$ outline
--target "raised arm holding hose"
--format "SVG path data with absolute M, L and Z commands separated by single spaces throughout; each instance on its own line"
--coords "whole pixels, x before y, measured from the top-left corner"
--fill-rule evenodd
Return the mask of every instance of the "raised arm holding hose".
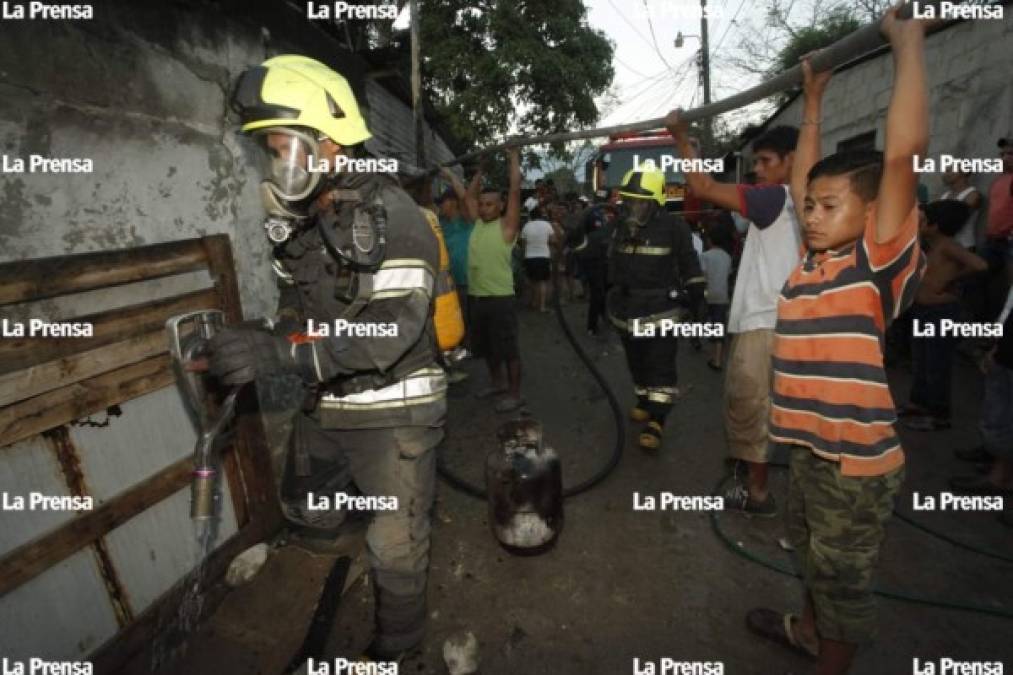
M 768 489 L 769 444 L 767 423 L 770 409 L 771 354 L 778 296 L 781 287 L 798 260 L 800 243 L 798 220 L 787 185 L 792 169 L 798 132 L 795 127 L 779 126 L 767 131 L 752 143 L 753 164 L 760 185 L 720 183 L 706 173 L 686 172 L 687 182 L 696 197 L 740 213 L 750 221 L 729 311 L 727 330 L 732 333 L 724 392 L 724 423 L 729 454 L 747 468 L 736 472 L 736 481 L 724 496 L 726 509 L 763 517 L 773 517 L 777 512 L 776 504 Z M 680 110 L 670 112 L 665 122 L 683 159 L 695 158 L 697 153 Z
M 506 207 L 504 212 L 503 196 L 499 189 L 487 187 L 479 195 L 477 220 L 469 242 L 468 265 L 471 345 L 476 355 L 485 358 L 490 378 L 490 385 L 478 393 L 479 398 L 501 397 L 495 407 L 497 412 L 505 413 L 517 410 L 522 404 L 520 389 L 521 370 L 511 257 L 520 226 L 520 162 L 517 147 L 509 150 L 510 173 Z
M 876 629 L 876 610 L 872 590 L 880 549 L 904 473 L 904 453 L 893 425 L 896 415 L 883 364 L 882 346 L 886 329 L 912 302 L 924 267 L 918 236 L 918 215 L 915 203 L 914 157 L 925 153 L 928 135 L 923 39 L 924 26 L 917 20 L 897 20 L 898 5 L 886 13 L 881 25 L 893 48 L 895 73 L 886 126 L 885 152 L 843 151 L 820 160 L 819 103 L 827 79 L 805 71 L 805 118 L 792 181 L 793 193 L 804 196 L 805 255 L 782 289 L 775 331 L 773 397 L 770 424 L 771 440 L 785 445 L 790 453 L 788 538 L 798 557 L 805 593 L 800 617 L 760 607 L 747 613 L 747 624 L 753 632 L 815 659 L 819 675 L 842 675 L 849 671 L 859 645 L 872 640 Z

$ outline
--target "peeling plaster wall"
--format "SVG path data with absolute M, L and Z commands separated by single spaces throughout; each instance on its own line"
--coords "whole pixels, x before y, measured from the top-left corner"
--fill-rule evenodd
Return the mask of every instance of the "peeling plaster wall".
M 238 72 L 268 56 L 261 31 L 220 18 L 218 22 L 167 7 L 140 13 L 115 8 L 115 4 L 98 10 L 95 20 L 72 22 L 29 22 L 4 28 L 4 49 L 0 51 L 0 153 L 26 159 L 31 156 L 91 158 L 95 164 L 93 174 L 7 174 L 0 177 L 0 261 L 121 248 L 217 233 L 229 233 L 234 248 L 244 309 L 249 317 L 272 312 L 276 295 L 268 261 L 268 247 L 258 231 L 262 215 L 256 188 L 259 178 L 250 168 L 250 145 L 234 133 L 235 124 L 227 112 L 227 93 Z

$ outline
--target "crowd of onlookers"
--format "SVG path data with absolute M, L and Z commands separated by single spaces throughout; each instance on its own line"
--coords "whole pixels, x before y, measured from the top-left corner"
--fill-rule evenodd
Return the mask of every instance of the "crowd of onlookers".
M 709 368 L 724 372 L 722 412 L 728 452 L 737 465 L 734 482 L 724 496 L 724 510 L 762 518 L 784 513 L 788 541 L 797 554 L 805 588 L 803 607 L 798 615 L 760 607 L 747 612 L 750 631 L 818 661 L 820 673 L 848 673 L 858 646 L 876 632 L 872 580 L 905 469 L 905 453 L 895 422 L 914 432 L 935 432 L 952 426 L 954 357 L 963 352 L 984 374 L 984 399 L 978 424 L 983 444 L 955 452 L 958 459 L 979 464 L 977 473 L 951 478 L 950 489 L 967 495 L 1013 495 L 1013 138 L 997 141 L 1004 173 L 995 176 L 943 175 L 945 190 L 932 200 L 912 161 L 928 152 L 930 112 L 924 84 L 923 26 L 898 19 L 894 7 L 880 26 L 892 45 L 896 71 L 887 117 L 884 151 L 852 150 L 822 156 L 822 98 L 832 73 L 816 72 L 804 58 L 801 124 L 765 129 L 751 144 L 755 182 L 723 183 L 705 173 L 687 171 L 682 218 L 663 221 L 681 229 L 688 223 L 707 286 L 703 304 L 693 295 L 688 320 L 725 324 L 731 340 L 715 339 L 706 354 Z M 528 308 L 544 313 L 554 288 L 566 299 L 587 299 L 587 332 L 597 336 L 606 311 L 611 233 L 649 225 L 608 203 L 590 203 L 574 194 L 560 197 L 549 180 L 541 180 L 523 203 L 518 151 L 511 151 L 508 192 L 482 189 L 480 172 L 465 186 L 450 172 L 443 173 L 450 186 L 438 203 L 455 275 L 467 311 L 470 348 L 488 364 L 491 385 L 478 395 L 499 396 L 496 411 L 513 411 L 521 406 L 516 292 L 525 295 Z M 768 487 L 772 447 L 783 446 L 790 456 L 788 496 L 782 508 Z M 681 158 L 692 161 L 700 153 L 679 110 L 664 120 Z M 891 368 L 908 359 L 912 370 L 908 402 L 898 408 L 890 391 Z M 620 192 L 634 201 L 657 198 L 632 170 Z M 645 243 L 657 257 L 675 249 Z M 1013 526 L 1009 510 L 1000 515 L 1004 525 Z M 960 324 L 976 334 L 961 335 Z M 665 288 L 672 299 L 680 290 Z
M 928 265 L 912 304 L 887 333 L 886 366 L 910 363 L 912 379 L 907 403 L 896 410 L 905 427 L 921 432 L 950 428 L 953 368 L 956 358 L 972 359 L 985 375 L 986 396 L 981 422 L 983 445 L 956 453 L 959 458 L 990 467 L 984 474 L 954 478 L 953 487 L 969 491 L 1013 491 L 1013 457 L 999 448 L 1013 448 L 1013 364 L 999 340 L 977 337 L 961 338 L 943 330 L 945 322 L 1007 323 L 1011 309 L 1010 284 L 1013 279 L 1013 173 L 1013 140 L 1000 138 L 999 147 L 1007 172 L 987 181 L 954 171 L 942 176 L 945 189 L 934 199 L 919 185 L 920 240 Z M 476 171 L 467 187 L 448 169 L 442 173 L 448 187 L 434 200 L 468 332 L 466 346 L 488 362 L 492 385 L 477 394 L 481 397 L 499 397 L 497 411 L 515 411 L 523 402 L 520 392 L 520 351 L 517 345 L 517 296 L 533 311 L 545 313 L 557 288 L 562 302 L 587 302 L 586 331 L 597 337 L 606 323 L 605 299 L 608 286 L 608 247 L 620 210 L 614 205 L 573 193 L 560 195 L 551 179 L 536 179 L 533 189 L 520 190 L 519 166 L 515 182 L 506 193 L 483 188 L 481 171 Z M 705 363 L 716 372 L 731 368 L 726 385 L 726 416 L 742 415 L 740 378 L 743 364 L 750 369 L 750 353 L 767 354 L 770 348 L 750 348 L 747 338 L 757 325 L 765 342 L 774 325 L 762 324 L 764 313 L 772 315 L 776 296 L 757 301 L 757 268 L 770 268 L 769 251 L 760 246 L 747 253 L 750 221 L 736 210 L 716 208 L 691 196 L 679 208 L 690 227 L 707 283 L 706 307 L 694 308 L 694 319 L 727 326 L 739 275 L 745 269 L 741 306 L 731 328 L 739 344 L 728 353 L 727 338 L 710 338 Z M 753 153 L 771 155 L 766 171 L 790 154 L 797 137 L 779 128 L 761 138 Z M 746 510 L 760 509 L 767 498 L 765 472 L 757 468 L 743 499 Z M 760 176 L 760 183 L 785 182 L 787 168 L 782 166 L 781 175 Z M 746 446 L 766 443 L 766 433 L 762 439 L 741 441 Z M 704 348 L 700 340 L 692 339 L 694 349 Z M 796 239 L 780 248 L 798 246 Z

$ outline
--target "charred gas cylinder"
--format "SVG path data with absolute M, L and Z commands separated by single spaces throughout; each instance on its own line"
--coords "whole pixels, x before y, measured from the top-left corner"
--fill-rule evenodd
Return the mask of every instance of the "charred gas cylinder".
M 486 467 L 486 482 L 489 504 L 490 522 L 495 536 L 506 549 L 513 553 L 527 555 L 540 553 L 551 547 L 564 525 L 561 466 L 555 451 L 543 445 L 541 424 L 532 419 L 517 419 L 505 423 L 498 431 L 499 447 L 488 455 Z

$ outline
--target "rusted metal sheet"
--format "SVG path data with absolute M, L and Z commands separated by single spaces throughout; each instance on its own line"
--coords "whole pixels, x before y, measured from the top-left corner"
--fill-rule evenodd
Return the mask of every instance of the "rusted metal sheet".
M 172 385 L 119 404 L 119 415 L 110 416 L 104 411 L 72 423 L 69 432 L 74 444 L 79 450 L 82 469 L 86 476 L 93 496 L 99 501 L 103 501 L 142 481 L 160 470 L 193 453 L 197 437 L 177 390 Z
M 71 439 L 66 425 L 49 430 L 43 435 L 50 443 L 59 463 L 69 490 L 72 496 L 91 496 L 81 466 L 78 452 Z M 103 579 L 120 626 L 125 626 L 131 621 L 134 615 L 127 595 L 103 539 L 99 537 L 92 546 L 98 568 Z
M 29 498 L 31 491 L 48 496 L 68 496 L 69 492 L 62 476 L 60 466 L 42 437 L 34 437 L 5 448 L 0 455 L 0 500 L 5 495 L 10 503 L 16 497 Z M 29 509 L 27 502 L 25 511 L 0 510 L 0 557 L 35 538 L 41 533 L 48 531 L 70 521 L 75 515 L 67 512 Z
M 88 423 L 77 422 L 69 431 L 93 495 L 99 500 L 106 500 L 174 463 L 192 455 L 197 437 L 175 387 L 167 387 L 126 402 L 120 406 L 120 415 L 110 417 L 103 413 L 91 416 Z M 189 489 L 184 489 L 140 514 L 111 532 L 104 538 L 109 557 L 121 580 L 133 612 L 139 613 L 196 564 L 198 550 L 189 515 Z M 223 494 L 219 544 L 236 531 L 236 522 L 230 493 L 226 485 Z
M 111 555 L 129 592 L 135 610 L 140 613 L 182 577 L 196 566 L 201 556 L 189 515 L 190 491 L 187 487 L 135 517 L 105 537 Z M 215 546 L 219 546 L 237 532 L 228 489 L 226 485 L 222 498 L 222 515 L 219 533 Z
M 41 656 L 53 660 L 76 660 L 85 658 L 91 651 L 116 634 L 119 626 L 94 556 L 89 550 L 82 550 L 49 569 L 42 574 L 0 598 L 0 654 L 13 660 L 25 660 Z
M 414 117 L 411 108 L 374 80 L 368 80 L 366 86 L 366 94 L 369 110 L 370 128 L 374 137 L 370 142 L 375 145 L 376 152 L 381 156 L 397 158 L 404 168 L 417 168 L 414 132 Z M 429 162 L 443 162 L 453 158 L 453 153 L 440 136 L 434 133 L 431 127 L 425 122 L 424 127 L 424 144 Z

